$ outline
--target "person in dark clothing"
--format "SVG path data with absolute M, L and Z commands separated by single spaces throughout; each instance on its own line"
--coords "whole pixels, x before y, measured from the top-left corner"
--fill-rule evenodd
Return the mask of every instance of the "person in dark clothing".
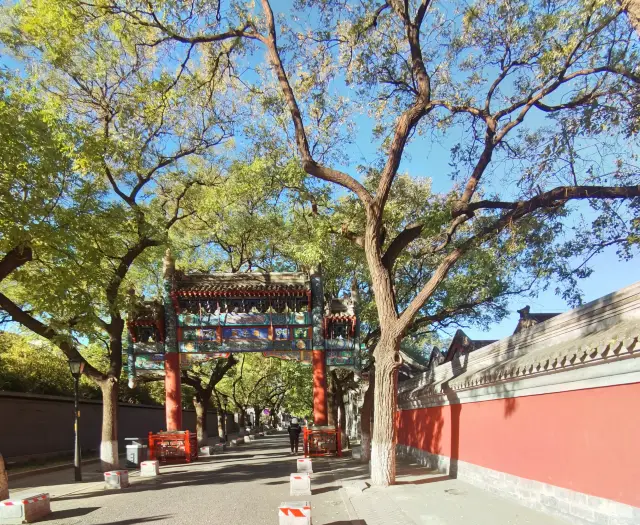
M 292 418 L 288 431 L 290 440 L 291 453 L 298 453 L 299 443 L 299 437 L 302 429 L 298 422 L 297 418 Z

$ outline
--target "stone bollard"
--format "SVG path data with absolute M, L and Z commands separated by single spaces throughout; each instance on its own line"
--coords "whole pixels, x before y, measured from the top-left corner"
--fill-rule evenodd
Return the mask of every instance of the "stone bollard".
M 204 446 L 199 448 L 199 455 L 203 457 L 208 457 L 213 455 L 214 453 L 214 447 L 210 446 Z
M 299 458 L 301 459 L 297 459 L 297 472 L 300 473 L 313 473 L 312 465 L 312 461 L 311 458 Z
M 247 435 L 248 436 L 244 436 L 244 443 L 250 443 L 252 441 L 251 436 Z
M 306 473 L 292 473 L 290 476 L 290 496 L 311 496 L 311 478 L 310 474 L 305 472 Z
M 129 481 L 128 475 L 128 471 L 124 470 L 115 470 L 115 471 L 104 472 L 105 480 L 105 489 L 121 489 L 126 488 L 130 486 Z
M 361 458 L 361 448 L 359 447 L 353 447 L 352 450 L 352 458 L 360 460 Z
M 311 507 L 308 501 L 297 501 L 295 502 L 285 502 L 281 503 L 278 510 L 279 520 L 279 525 L 311 525 Z
M 10 498 L 9 497 L 8 477 L 7 475 L 3 458 L 3 457 L 0 453 L 0 501 Z
M 252 434 L 253 435 L 248 436 L 250 441 L 254 441 L 256 440 L 256 436 Z
M 143 477 L 154 477 L 159 475 L 159 461 L 155 460 L 149 460 L 141 462 L 140 467 L 140 475 Z
M 21 499 L 8 499 L 0 502 L 0 524 L 14 524 L 31 523 L 51 513 L 50 502 L 50 498 L 48 493 L 33 493 L 29 495 L 21 495 Z

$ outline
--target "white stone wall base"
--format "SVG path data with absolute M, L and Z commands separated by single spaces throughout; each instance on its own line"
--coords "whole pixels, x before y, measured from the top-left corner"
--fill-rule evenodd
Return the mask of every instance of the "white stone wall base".
M 513 499 L 527 507 L 561 517 L 579 525 L 638 525 L 640 521 L 640 508 L 603 498 L 593 496 L 552 485 L 501 472 L 459 460 L 451 462 L 449 457 L 430 453 L 421 449 L 397 444 L 396 451 L 399 456 L 410 456 L 417 459 L 419 463 L 486 490 L 496 495 Z

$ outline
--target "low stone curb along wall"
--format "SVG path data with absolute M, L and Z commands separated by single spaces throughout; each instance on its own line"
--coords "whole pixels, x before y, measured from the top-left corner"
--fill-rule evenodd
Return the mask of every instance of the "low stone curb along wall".
M 639 488 L 640 454 L 635 453 L 640 442 L 640 418 L 636 417 L 640 394 L 640 288 L 639 283 L 468 354 L 456 355 L 452 361 L 433 368 L 423 375 L 399 384 L 397 425 L 399 454 L 409 454 L 429 466 L 500 495 L 514 498 L 524 505 L 558 515 L 581 524 L 631 525 L 640 523 L 640 492 Z

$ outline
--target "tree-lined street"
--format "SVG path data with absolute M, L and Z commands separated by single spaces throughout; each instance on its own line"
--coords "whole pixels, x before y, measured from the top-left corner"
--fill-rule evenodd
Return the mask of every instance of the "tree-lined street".
M 495 421 L 471 415 L 485 402 L 572 390 L 578 374 L 585 390 L 595 387 L 579 368 L 603 364 L 596 388 L 635 384 L 633 368 L 636 348 L 634 292 L 640 239 L 640 6 L 639 0 L 301 0 L 285 4 L 268 0 L 15 0 L 0 7 L 0 388 L 15 400 L 16 429 L 35 429 L 70 401 L 99 400 L 101 423 L 82 439 L 82 418 L 73 428 L 75 462 L 83 452 L 99 455 L 103 473 L 118 468 L 127 429 L 161 443 L 169 432 L 176 442 L 157 453 L 189 454 L 188 426 L 200 445 L 226 442 L 229 433 L 286 426 L 293 417 L 310 422 L 320 453 L 339 456 L 340 445 L 358 444 L 367 478 L 389 508 L 396 504 L 382 489 L 397 486 L 399 446 L 442 467 L 466 456 L 472 466 L 614 501 L 597 504 L 625 519 L 634 512 L 615 506 L 640 504 L 613 480 L 581 484 L 580 460 L 555 475 L 520 461 L 541 438 L 505 458 L 490 451 L 501 435 L 476 450 L 472 439 L 459 451 L 461 420 L 491 432 L 514 420 L 496 408 Z M 208 484 L 242 484 L 242 452 L 233 450 L 219 470 L 215 459 L 160 478 L 158 490 L 178 490 L 178 501 L 200 502 Z M 7 430 L 12 465 L 69 457 L 71 449 L 57 439 L 31 450 Z M 245 477 L 280 477 L 278 445 L 261 459 L 252 455 Z M 584 326 L 552 320 L 593 300 L 603 301 L 606 317 L 587 308 Z M 555 418 L 555 407 L 582 412 L 584 399 L 531 408 L 531 419 Z M 119 521 L 169 519 L 151 501 Z M 605 440 L 593 420 L 575 423 L 587 447 Z M 584 518 L 597 511 L 549 502 L 548 509 Z M 122 404 L 141 406 L 139 422 L 121 417 Z M 527 418 L 504 430 L 507 435 L 530 434 Z M 81 518 L 89 523 L 108 523 L 98 507 Z M 134 486 L 125 499 L 152 491 L 148 482 Z M 544 357 L 549 342 L 574 346 Z M 519 315 L 514 331 L 491 332 Z M 223 496 L 219 513 L 239 514 Z M 276 489 L 265 487 L 263 505 L 270 506 Z M 551 371 L 567 372 L 552 389 Z M 629 308 L 619 317 L 618 290 Z M 572 441 L 573 426 L 557 433 Z
M 366 471 L 355 460 L 315 459 L 312 480 L 312 497 L 289 497 L 289 475 L 295 468 L 295 457 L 289 455 L 286 437 L 281 434 L 258 439 L 250 444 L 230 449 L 216 457 L 202 459 L 196 464 L 163 467 L 160 478 L 144 479 L 132 474 L 132 487 L 117 492 L 104 490 L 100 474 L 94 467 L 89 470 L 90 476 L 85 484 L 62 484 L 63 472 L 16 480 L 13 485 L 16 491 L 29 490 L 29 483 L 50 482 L 53 512 L 45 522 L 52 525 L 101 524 L 130 525 L 141 523 L 173 524 L 178 523 L 202 524 L 221 523 L 233 525 L 277 523 L 277 508 L 284 501 L 307 500 L 311 502 L 313 523 L 317 525 L 431 525 L 435 524 L 462 525 L 472 520 L 475 525 L 508 525 L 514 523 L 525 525 L 560 524 L 564 522 L 522 507 L 497 496 L 486 496 L 483 491 L 462 482 L 451 480 L 441 484 L 428 482 L 439 480 L 442 476 L 428 469 L 401 461 L 400 479 L 402 483 L 391 493 L 378 492 L 368 487 Z

